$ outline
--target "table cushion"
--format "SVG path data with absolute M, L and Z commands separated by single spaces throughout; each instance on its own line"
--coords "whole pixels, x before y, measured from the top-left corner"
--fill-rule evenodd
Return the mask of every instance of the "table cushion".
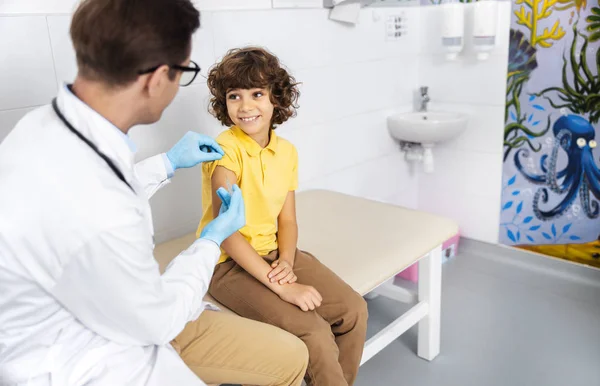
M 297 199 L 297 216 L 299 228 L 299 248 L 310 252 L 357 291 L 363 295 L 410 266 L 434 248 L 458 233 L 458 226 L 454 221 L 435 215 L 366 199 L 323 190 L 313 190 L 299 193 Z
M 454 221 L 435 215 L 388 204 L 325 190 L 313 190 L 297 193 L 296 202 L 299 231 L 298 248 L 310 252 L 362 295 L 366 294 L 376 287 L 411 265 L 434 248 L 458 233 L 458 226 Z M 187 248 L 195 239 L 195 234 L 191 233 L 182 237 L 157 245 L 154 253 L 162 271 L 174 257 Z M 226 310 L 207 295 L 207 300 Z

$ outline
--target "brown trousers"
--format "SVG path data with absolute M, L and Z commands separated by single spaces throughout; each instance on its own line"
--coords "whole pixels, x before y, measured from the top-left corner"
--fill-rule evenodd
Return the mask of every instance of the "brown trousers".
M 240 315 L 245 317 L 277 326 L 297 336 L 306 344 L 309 354 L 309 363 L 306 376 L 307 384 L 315 386 L 341 386 L 352 385 L 356 378 L 365 342 L 368 313 L 366 303 L 363 298 L 341 279 L 309 253 L 297 251 L 294 266 L 294 272 L 298 278 L 297 283 L 312 286 L 318 290 L 323 299 L 321 306 L 314 311 L 305 312 L 295 305 L 286 302 L 244 270 L 232 260 L 219 264 L 216 268 L 208 292 L 218 301 Z M 269 264 L 279 256 L 275 251 L 264 257 Z

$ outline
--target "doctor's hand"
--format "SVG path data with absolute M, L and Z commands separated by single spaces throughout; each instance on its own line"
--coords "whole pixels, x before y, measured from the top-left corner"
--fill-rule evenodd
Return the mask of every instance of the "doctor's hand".
M 209 162 L 221 159 L 224 153 L 221 148 L 213 138 L 189 130 L 166 154 L 174 170 L 181 168 L 190 168 L 202 162 Z
M 222 242 L 245 225 L 246 221 L 245 216 L 245 207 L 241 190 L 237 185 L 233 185 L 231 194 L 224 188 L 218 188 L 217 193 L 222 202 L 219 214 L 215 219 L 205 226 L 201 233 L 200 238 L 210 240 L 220 246 Z
M 296 283 L 292 283 L 284 286 L 280 286 L 276 291 L 281 299 L 289 303 L 297 306 L 304 311 L 311 311 L 319 307 L 323 299 L 318 291 L 314 287 Z

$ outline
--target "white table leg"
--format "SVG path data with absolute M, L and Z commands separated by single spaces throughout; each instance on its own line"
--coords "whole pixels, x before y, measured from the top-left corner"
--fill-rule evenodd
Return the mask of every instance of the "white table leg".
M 418 324 L 418 356 L 427 360 L 433 360 L 440 352 L 441 303 L 441 291 L 442 249 L 440 245 L 419 261 L 418 278 L 418 296 L 419 302 L 427 303 L 428 307 L 428 313 Z

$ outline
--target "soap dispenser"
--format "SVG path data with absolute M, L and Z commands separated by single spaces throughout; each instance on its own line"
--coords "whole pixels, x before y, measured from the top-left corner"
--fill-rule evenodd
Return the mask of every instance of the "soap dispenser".
M 443 17 L 442 26 L 442 43 L 448 60 L 455 60 L 460 52 L 462 51 L 464 44 L 464 23 L 465 17 L 464 4 L 457 1 L 441 4 L 441 9 Z
M 494 0 L 480 0 L 474 4 L 474 19 L 473 42 L 474 49 L 477 53 L 477 58 L 480 60 L 486 60 L 489 56 L 495 45 L 498 13 L 498 3 Z

